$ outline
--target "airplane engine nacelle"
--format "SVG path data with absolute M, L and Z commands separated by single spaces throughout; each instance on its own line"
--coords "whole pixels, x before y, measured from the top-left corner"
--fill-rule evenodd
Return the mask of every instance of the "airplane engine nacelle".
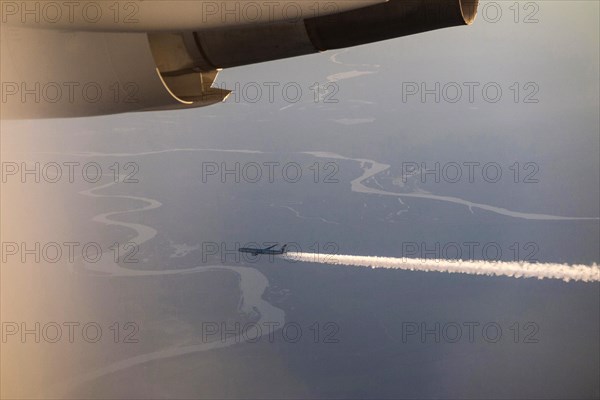
M 237 28 L 207 30 L 192 33 L 199 68 L 224 68 L 314 53 L 328 50 L 354 46 L 452 26 L 469 25 L 474 21 L 477 10 L 478 0 L 390 0 L 385 3 L 375 5 L 356 10 L 302 20 L 295 23 L 285 22 L 254 26 L 245 26 Z
M 2 118 L 74 117 L 140 111 L 190 108 L 210 105 L 223 101 L 230 91 L 211 87 L 220 69 L 309 54 L 327 50 L 358 45 L 436 29 L 473 23 L 476 13 L 478 0 L 392 0 L 382 3 L 377 0 L 376 4 L 353 10 L 298 20 L 195 29 L 186 28 L 180 31 L 165 31 L 162 25 L 155 30 L 110 31 L 73 31 L 57 29 L 35 29 L 3 25 L 1 39 L 2 66 L 0 70 Z

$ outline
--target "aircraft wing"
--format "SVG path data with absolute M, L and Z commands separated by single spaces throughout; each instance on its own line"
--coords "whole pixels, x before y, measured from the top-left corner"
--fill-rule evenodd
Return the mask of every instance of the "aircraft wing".
M 268 247 L 264 250 L 268 250 L 272 249 L 278 245 L 276 244 L 274 245 L 273 245 L 269 247 Z
M 212 87 L 220 69 L 315 53 L 326 50 L 353 46 L 452 26 L 470 24 L 476 16 L 477 0 L 373 0 L 249 2 L 230 0 L 215 2 L 190 0 L 162 1 L 83 1 L 73 2 L 3 1 L 0 38 L 1 118 L 75 117 L 141 111 L 182 109 L 205 106 L 225 101 L 230 92 L 225 88 Z

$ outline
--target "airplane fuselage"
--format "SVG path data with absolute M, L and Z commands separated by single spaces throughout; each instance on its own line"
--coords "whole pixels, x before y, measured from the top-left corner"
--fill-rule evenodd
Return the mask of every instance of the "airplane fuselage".
M 278 249 L 272 249 L 276 246 L 272 246 L 268 248 L 263 249 L 251 248 L 241 248 L 237 250 L 240 252 L 245 253 L 249 253 L 255 256 L 260 254 L 271 255 L 281 255 L 287 253 L 286 246 L 285 244 L 281 249 L 277 250 Z

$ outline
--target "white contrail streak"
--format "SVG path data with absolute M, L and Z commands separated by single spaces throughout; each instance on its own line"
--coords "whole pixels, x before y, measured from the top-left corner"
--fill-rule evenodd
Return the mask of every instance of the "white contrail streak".
M 415 271 L 457 273 L 493 276 L 505 276 L 517 278 L 559 279 L 567 282 L 571 281 L 600 282 L 600 267 L 596 264 L 590 265 L 574 265 L 549 263 L 510 262 L 447 260 L 402 258 L 346 255 L 333 255 L 310 253 L 289 252 L 283 256 L 286 260 L 306 262 L 374 268 L 383 268 Z

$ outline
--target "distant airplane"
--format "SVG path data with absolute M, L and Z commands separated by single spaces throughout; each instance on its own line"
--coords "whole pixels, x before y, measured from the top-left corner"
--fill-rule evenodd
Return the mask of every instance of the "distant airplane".
M 278 245 L 276 244 L 274 245 L 263 249 L 249 248 L 241 248 L 237 251 L 244 253 L 249 253 L 255 256 L 259 255 L 260 254 L 275 255 L 279 255 L 284 254 L 288 251 L 286 250 L 287 244 L 283 245 L 280 250 L 273 249 Z

